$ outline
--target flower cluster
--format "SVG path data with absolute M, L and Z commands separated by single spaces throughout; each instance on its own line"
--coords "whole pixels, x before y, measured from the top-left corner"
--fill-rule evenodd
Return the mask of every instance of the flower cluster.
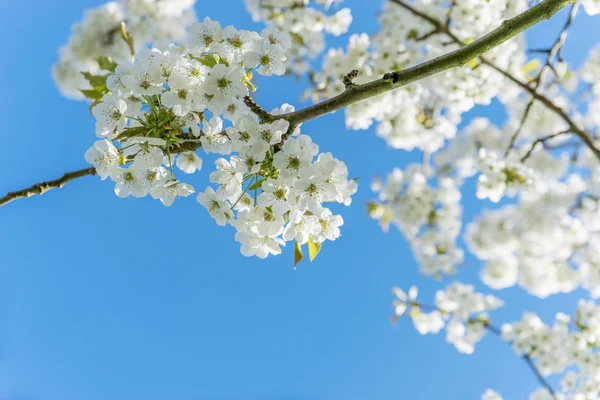
M 580 279 L 585 277 L 578 274 L 570 267 L 569 262 L 574 253 L 583 247 L 589 239 L 589 231 L 579 218 L 569 216 L 570 208 L 576 201 L 582 185 L 581 179 L 573 178 L 564 183 L 557 182 L 540 188 L 541 184 L 529 189 L 521 196 L 518 206 L 512 205 L 498 210 L 488 211 L 467 228 L 466 238 L 470 248 L 480 259 L 487 261 L 482 273 L 482 280 L 487 284 L 497 289 L 512 286 L 518 282 L 536 296 L 545 297 L 554 293 L 571 291 L 576 288 Z
M 233 145 L 247 150 L 238 150 L 244 158 L 232 156 L 229 161 L 222 158 L 216 161 L 217 170 L 211 174 L 210 181 L 218 185 L 217 189 L 207 188 L 205 192 L 198 195 L 198 201 L 204 206 L 219 225 L 232 224 L 237 230 L 235 238 L 241 245 L 242 255 L 264 258 L 270 254 L 279 254 L 286 241 L 295 241 L 300 246 L 309 242 L 313 245 L 338 238 L 343 220 L 340 215 L 334 215 L 330 209 L 323 207 L 325 202 L 337 202 L 349 205 L 357 188 L 356 181 L 348 179 L 348 171 L 344 163 L 336 159 L 329 153 L 318 154 L 318 147 L 311 140 L 309 136 L 301 135 L 287 139 L 275 155 L 269 148 L 269 141 L 275 145 L 281 145 L 281 131 L 271 131 L 252 120 L 246 120 L 244 124 L 227 130 L 228 135 L 235 138 Z M 253 197 L 247 192 L 254 192 Z
M 193 9 L 196 0 L 117 0 L 88 11 L 75 27 L 52 72 L 61 92 L 68 97 L 92 99 L 98 140 L 84 155 L 102 179 L 111 178 L 118 197 L 153 197 L 169 207 L 177 198 L 190 196 L 196 189 L 176 178 L 176 169 L 192 175 L 204 166 L 198 150 L 217 155 L 210 184 L 196 199 L 220 226 L 232 225 L 243 255 L 263 258 L 280 252 L 286 242 L 295 241 L 296 258 L 306 243 L 313 258 L 325 241 L 338 239 L 343 221 L 326 203 L 350 204 L 358 186 L 343 162 L 324 152 L 286 116 L 295 110 L 288 104 L 266 113 L 248 95 L 257 89 L 252 75 L 308 74 L 313 87 L 305 93 L 315 101 L 340 94 L 353 85 L 365 83 L 460 48 L 528 7 L 528 0 L 422 0 L 386 1 L 380 17 L 381 29 L 376 35 L 353 34 L 345 48 L 329 49 L 323 57 L 321 72 L 311 71 L 311 62 L 324 51 L 326 34 L 338 36 L 346 32 L 352 19 L 349 8 L 337 9 L 342 0 L 246 0 L 253 19 L 268 25 L 261 33 L 224 27 L 209 18 L 198 24 Z M 600 46 L 593 50 L 579 71 L 572 71 L 562 55 L 565 30 L 553 48 L 541 51 L 548 60 L 529 59 L 523 37 L 512 39 L 464 66 L 346 107 L 345 126 L 356 131 L 374 127 L 391 148 L 423 151 L 423 164 L 394 170 L 385 181 L 375 180 L 372 187 L 379 199 L 369 204 L 369 213 L 386 231 L 392 223 L 407 237 L 424 274 L 438 278 L 455 273 L 465 257 L 459 245 L 462 226 L 461 187 L 469 177 L 477 180 L 476 198 L 499 203 L 509 197 L 513 200 L 483 213 L 467 226 L 464 237 L 470 251 L 483 262 L 481 280 L 494 290 L 519 285 L 539 298 L 584 287 L 593 299 L 600 297 L 600 175 L 598 128 L 600 124 Z M 600 384 L 600 308 L 590 301 L 580 301 L 575 318 L 559 313 L 553 326 L 547 326 L 537 314 L 526 313 L 521 321 L 494 328 L 487 313 L 503 305 L 496 297 L 475 292 L 474 287 L 456 282 L 435 294 L 435 305 L 429 307 L 417 301 L 417 289 L 395 289 L 395 319 L 407 314 L 420 334 L 446 332 L 446 340 L 462 353 L 471 354 L 486 332 L 497 333 L 544 376 L 564 373 L 559 394 L 542 387 L 531 395 L 530 400 L 598 399 Z M 497 99 L 509 116 L 502 128 L 481 117 L 461 126 L 465 113 Z M 588 15 L 600 14 L 600 0 L 579 1 Z M 501 400 L 500 394 L 488 389 L 482 400 Z
M 387 230 L 389 224 L 394 224 L 407 238 L 417 259 L 421 266 L 421 272 L 427 275 L 439 276 L 456 273 L 456 267 L 463 262 L 463 251 L 457 246 L 456 241 L 462 227 L 462 208 L 460 204 L 461 195 L 454 182 L 450 179 L 441 179 L 438 187 L 432 187 L 428 182 L 428 176 L 422 166 L 410 165 L 404 172 L 397 168 L 389 174 L 386 181 L 382 183 L 378 178 L 373 182 L 372 189 L 378 193 L 378 202 L 369 202 L 369 215 L 373 218 L 379 220 L 383 228 Z
M 101 69 L 97 61 L 98 57 L 108 57 L 120 63 L 129 61 L 131 51 L 120 36 L 123 28 L 120 24 L 126 21 L 126 30 L 136 39 L 132 42 L 135 51 L 144 48 L 150 43 L 156 43 L 162 41 L 178 41 L 184 38 L 188 27 L 196 21 L 194 10 L 195 0 L 171 0 L 167 2 L 159 0 L 121 0 L 108 2 L 98 7 L 86 11 L 81 22 L 74 25 L 67 44 L 61 47 L 59 60 L 55 64 L 52 71 L 54 79 L 63 96 L 76 99 L 84 99 L 85 97 L 81 90 L 92 89 L 90 84 L 82 75 L 83 71 L 94 75 L 99 73 Z
M 289 34 L 294 43 L 287 53 L 289 71 L 301 76 L 310 70 L 309 61 L 322 53 L 325 47 L 325 33 L 339 36 L 347 31 L 352 20 L 350 9 L 345 7 L 334 13 L 329 12 L 333 3 L 338 4 L 344 0 L 246 0 L 247 8 L 255 21 L 261 21 L 280 30 Z
M 279 254 L 285 241 L 295 240 L 299 246 L 308 242 L 316 247 L 325 240 L 335 240 L 339 235 L 343 219 L 322 205 L 327 202 L 337 202 L 349 205 L 357 187 L 356 181 L 349 180 L 346 165 L 328 153 L 321 153 L 308 135 L 300 135 L 300 128 L 291 129 L 288 121 L 277 116 L 294 111 L 292 106 L 286 105 L 259 118 L 249 110 L 258 107 L 247 94 L 254 88 L 251 71 L 263 75 L 284 74 L 285 52 L 290 44 L 289 37 L 273 28 L 266 28 L 262 33 L 239 31 L 230 25 L 222 30 L 218 23 L 207 18 L 202 22 L 191 26 L 189 40 L 183 45 L 140 50 L 134 63 L 121 63 L 108 76 L 92 78 L 104 78 L 109 91 L 91 111 L 96 118 L 96 135 L 102 138 L 86 154 L 86 160 L 94 165 L 98 174 L 104 179 L 109 177 L 116 183 L 115 192 L 119 197 L 152 195 L 169 207 L 177 197 L 187 197 L 195 191 L 191 186 L 175 178 L 174 165 L 187 174 L 197 172 L 202 166 L 202 160 L 194 151 L 201 147 L 205 152 L 228 156 L 216 160 L 216 170 L 210 174 L 211 182 L 218 185 L 215 189 L 209 187 L 197 198 L 219 225 L 231 224 L 237 229 L 236 240 L 242 244 L 242 254 L 264 258 L 270 254 Z M 222 117 L 232 122 L 230 127 L 225 127 Z
M 393 290 L 396 298 L 394 302 L 395 310 L 394 319 L 401 318 L 410 307 L 408 315 L 412 320 L 415 327 L 422 335 L 429 334 L 435 334 L 445 327 L 446 331 L 446 340 L 455 346 L 459 352 L 469 354 L 473 353 L 475 344 L 483 338 L 489 320 L 487 312 L 498 308 L 504 305 L 502 301 L 493 296 L 475 292 L 473 286 L 455 282 L 443 290 L 437 290 L 435 297 L 435 307 L 423 305 L 417 301 L 417 287 L 412 287 L 407 294 L 397 287 Z
M 321 71 L 314 74 L 314 88 L 306 94 L 316 99 L 333 97 L 345 90 L 344 78 L 352 69 L 360 72 L 353 82 L 359 84 L 374 80 L 387 72 L 400 70 L 457 49 L 459 44 L 450 38 L 467 41 L 494 28 L 499 20 L 511 17 L 527 8 L 527 1 L 495 1 L 477 0 L 461 2 L 437 1 L 432 7 L 431 0 L 408 1 L 414 10 L 445 23 L 449 21 L 448 34 L 426 21 L 420 20 L 410 11 L 393 2 L 386 2 L 380 18 L 381 30 L 371 37 L 365 34 L 351 36 L 346 49 L 330 49 L 325 55 Z M 375 121 L 377 134 L 386 140 L 387 144 L 394 148 L 409 150 L 418 149 L 429 152 L 437 151 L 443 147 L 445 141 L 455 137 L 462 114 L 479 104 L 486 105 L 496 96 L 507 104 L 513 101 L 519 93 L 517 86 L 507 83 L 506 78 L 487 65 L 474 61 L 464 68 L 450 70 L 407 87 L 398 89 L 350 106 L 345 110 L 347 127 L 355 130 L 368 129 Z M 520 79 L 526 77 L 522 67 L 526 62 L 524 41 L 514 39 L 490 52 L 486 57 L 498 67 L 507 69 Z M 447 16 L 446 10 L 452 10 Z
M 436 334 L 445 328 L 447 341 L 455 346 L 460 353 L 470 354 L 474 351 L 474 347 L 488 331 L 497 335 L 512 346 L 516 354 L 532 365 L 541 378 L 556 374 L 562 374 L 560 381 L 560 390 L 551 393 L 546 386 L 536 390 L 530 395 L 529 400 L 584 399 L 597 399 L 600 392 L 600 355 L 597 344 L 600 333 L 600 308 L 592 301 L 580 300 L 574 317 L 557 312 L 554 324 L 547 326 L 537 314 L 528 312 L 523 315 L 522 320 L 514 323 L 505 323 L 499 328 L 491 324 L 488 312 L 502 306 L 503 302 L 493 296 L 475 292 L 472 286 L 456 282 L 444 289 L 436 292 L 434 305 L 427 305 L 417 301 L 417 287 L 411 287 L 408 294 L 398 288 L 394 288 L 394 320 L 406 314 L 412 321 L 418 332 L 422 334 Z M 485 400 L 502 400 L 501 395 L 492 390 L 487 390 L 480 399 Z
M 476 196 L 479 199 L 488 199 L 496 203 L 500 201 L 505 194 L 514 195 L 519 187 L 526 184 L 530 181 L 530 177 L 534 172 L 525 166 L 518 160 L 514 160 L 509 158 L 503 159 L 493 152 L 488 152 L 485 148 L 481 148 L 479 154 L 479 165 L 478 169 L 481 173 L 478 179 L 478 186 Z M 516 155 L 516 153 L 511 153 L 511 155 Z
M 597 339 L 600 332 L 600 309 L 594 302 L 581 300 L 577 308 L 576 316 L 572 317 L 562 313 L 557 313 L 554 324 L 550 326 L 546 325 L 537 314 L 525 313 L 521 321 L 502 325 L 502 338 L 510 343 L 517 354 L 530 358 L 543 376 L 548 376 L 554 374 L 564 374 L 560 382 L 560 394 L 553 398 L 576 399 L 598 399 L 600 388 L 600 354 L 597 350 Z M 545 388 L 535 392 L 529 399 L 553 399 Z
M 351 106 L 346 111 L 347 127 L 363 130 L 376 122 L 376 132 L 395 148 L 423 150 L 424 160 L 433 159 L 422 168 L 427 182 L 437 180 L 439 188 L 451 186 L 455 192 L 471 189 L 463 184 L 470 178 L 478 180 L 475 196 L 501 205 L 485 212 L 467 226 L 464 237 L 469 250 L 484 263 L 480 277 L 487 286 L 498 289 L 519 285 L 535 296 L 544 297 L 557 293 L 566 293 L 583 286 L 595 298 L 600 296 L 600 265 L 596 260 L 599 254 L 598 194 L 600 177 L 599 157 L 589 149 L 590 144 L 581 144 L 581 130 L 591 137 L 596 149 L 600 106 L 600 46 L 592 50 L 580 70 L 572 70 L 560 54 L 556 57 L 543 53 L 550 61 L 528 60 L 524 41 L 513 40 L 460 69 L 455 69 Z M 345 90 L 344 77 L 352 68 L 360 71 L 353 83 L 360 84 L 391 70 L 399 70 L 447 52 L 495 27 L 498 20 L 512 17 L 527 7 L 525 0 L 515 2 L 474 0 L 460 3 L 444 1 L 404 1 L 388 2 L 381 17 L 381 31 L 371 37 L 363 34 L 352 36 L 346 49 L 331 49 L 325 57 L 321 73 L 315 74 L 314 94 L 328 98 Z M 393 171 L 385 184 L 376 181 L 374 187 L 379 199 L 369 205 L 370 215 L 380 221 L 384 231 L 390 223 L 396 224 L 407 238 L 425 274 L 437 276 L 462 262 L 462 250 L 458 244 L 462 221 L 460 212 L 431 212 L 433 222 L 443 224 L 431 229 L 429 211 L 446 203 L 435 200 L 433 184 L 411 184 L 397 169 Z M 485 118 L 472 119 L 459 129 L 464 113 L 479 104 L 484 105 L 497 98 L 509 117 L 503 125 L 498 127 Z M 547 101 L 533 101 L 528 91 L 516 85 L 517 81 L 526 82 L 555 106 L 548 106 Z M 415 11 L 441 23 L 437 26 L 416 15 Z M 574 122 L 569 123 L 555 108 L 564 109 Z M 451 210 L 461 210 L 459 194 L 455 199 Z M 407 212 L 406 203 L 415 204 L 416 211 Z M 593 2 L 581 3 L 589 14 Z M 424 246 L 416 238 L 430 240 Z M 419 169 L 408 165 L 403 170 Z M 441 248 L 444 257 L 437 259 Z

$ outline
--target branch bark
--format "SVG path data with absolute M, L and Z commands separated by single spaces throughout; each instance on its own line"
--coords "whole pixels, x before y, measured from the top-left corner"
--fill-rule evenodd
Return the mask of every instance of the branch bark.
M 369 83 L 349 87 L 341 94 L 322 102 L 295 112 L 273 117 L 277 119 L 285 119 L 295 126 L 299 124 L 343 108 L 353 103 L 370 98 L 452 68 L 460 67 L 490 50 L 500 45 L 534 25 L 540 22 L 550 18 L 560 10 L 576 0 L 546 0 L 513 18 L 505 21 L 499 27 L 482 37 L 467 45 L 461 42 L 458 38 L 454 37 L 464 47 L 411 68 L 386 74 L 383 78 Z M 449 31 L 444 24 L 422 13 L 399 0 L 391 0 L 395 3 L 410 7 L 416 15 L 425 19 L 441 31 L 445 33 Z
M 498 46 L 534 25 L 551 17 L 560 10 L 576 0 L 546 0 L 513 18 L 505 21 L 496 29 L 468 45 L 464 45 L 458 38 L 454 37 L 463 47 L 452 52 L 408 69 L 387 73 L 383 78 L 361 85 L 349 85 L 343 93 L 330 99 L 295 112 L 281 115 L 273 116 L 273 120 L 284 119 L 290 123 L 290 132 L 299 124 L 345 107 L 353 103 L 376 96 L 449 69 L 459 67 L 478 57 L 482 58 L 482 54 Z M 0 199 L 0 206 L 20 198 L 29 197 L 36 194 L 42 194 L 53 188 L 60 188 L 66 183 L 84 176 L 95 174 L 94 167 L 71 172 L 56 180 L 40 183 L 19 191 L 12 192 Z M 416 10 L 416 15 L 425 19 L 448 35 L 452 35 L 446 25 Z M 579 136 L 588 146 L 594 149 L 592 140 L 571 121 L 570 124 L 572 131 Z M 542 96 L 540 100 L 566 120 L 570 120 L 564 111 Z M 528 86 L 492 64 L 484 60 L 486 64 L 502 73 L 508 78 L 528 90 Z M 596 148 L 595 154 L 600 158 L 600 152 Z M 399 0 L 392 0 L 399 4 L 404 4 Z M 185 151 L 196 150 L 193 148 L 186 148 Z M 537 98 L 541 95 L 533 94 Z
M 0 199 L 0 206 L 2 206 L 20 198 L 28 198 L 34 195 L 40 195 L 52 189 L 61 188 L 67 183 L 76 179 L 91 175 L 96 175 L 96 171 L 94 167 L 87 168 L 65 173 L 63 176 L 55 180 L 35 184 L 30 187 L 17 191 L 9 193 Z

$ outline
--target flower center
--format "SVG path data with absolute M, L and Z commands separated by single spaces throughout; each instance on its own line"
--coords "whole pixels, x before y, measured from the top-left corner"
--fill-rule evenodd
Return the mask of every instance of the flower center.
M 122 114 L 117 110 L 113 110 L 110 115 L 110 118 L 114 120 L 119 120 L 121 118 Z
M 157 177 L 157 172 L 155 171 L 151 171 L 146 174 L 146 179 L 148 182 L 152 182 L 156 181 Z
M 263 54 L 260 58 L 260 64 L 263 65 L 269 65 L 271 61 L 270 57 L 267 55 Z
M 217 87 L 222 90 L 227 88 L 231 83 L 233 81 L 228 80 L 226 77 L 222 77 L 217 80 Z
M 265 211 L 263 215 L 264 221 L 267 222 L 271 222 L 275 221 L 276 218 L 273 213 L 266 211 Z
M 325 220 L 320 219 L 319 221 L 323 231 L 327 231 L 328 226 L 328 222 L 329 221 Z
M 298 156 L 292 156 L 288 158 L 288 160 L 287 169 L 296 170 L 296 171 L 299 170 L 300 166 L 300 160 Z
M 269 129 L 261 132 L 261 138 L 267 142 L 270 142 L 273 136 Z
M 312 196 L 318 193 L 319 191 L 317 185 L 313 183 L 311 183 L 306 190 L 308 194 Z
M 210 203 L 208 210 L 209 208 L 209 212 L 214 212 L 220 209 L 220 205 L 218 201 L 214 200 Z
M 244 131 L 245 132 L 240 132 L 240 140 L 244 142 L 248 142 L 250 138 L 250 136 L 248 132 Z
M 132 172 L 126 172 L 123 177 L 124 182 L 127 183 L 131 183 L 135 178 Z
M 286 197 L 286 193 L 284 189 L 283 188 L 279 188 L 273 192 L 274 196 L 279 200 L 286 200 L 285 195 Z
M 227 42 L 233 47 L 238 49 L 242 48 L 243 44 L 243 42 L 239 36 L 235 36 L 237 37 L 234 37 L 227 39 Z

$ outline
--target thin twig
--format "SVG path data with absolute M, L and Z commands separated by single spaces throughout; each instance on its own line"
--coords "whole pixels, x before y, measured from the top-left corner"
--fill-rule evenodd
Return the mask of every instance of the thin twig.
M 570 133 L 571 132 L 567 130 L 539 138 L 537 139 L 532 143 L 530 148 L 526 154 L 521 158 L 521 162 L 523 162 L 527 160 L 533 152 L 537 144 L 541 143 L 543 144 L 547 141 L 559 136 Z
M 512 148 L 513 148 L 518 136 L 524 127 L 526 121 L 534 103 L 535 97 L 532 96 L 528 102 L 527 104 L 518 128 L 512 136 L 510 140 L 509 145 L 506 150 L 505 154 L 505 158 L 509 153 Z
M 558 53 L 559 60 L 562 60 L 562 50 L 566 41 L 568 29 L 576 16 L 579 8 L 579 3 L 577 2 L 571 6 L 571 10 L 568 18 L 554 44 L 549 49 L 541 50 L 534 50 L 537 52 L 543 52 L 547 54 L 547 57 L 545 63 L 539 71 L 535 79 L 531 83 L 532 89 L 537 93 L 545 71 L 549 67 L 556 75 L 556 71 L 552 65 Z M 514 146 L 516 140 L 523 128 L 525 124 L 536 98 L 535 96 L 532 96 L 528 102 L 518 128 L 512 136 L 508 147 L 504 156 L 506 156 Z M 528 157 L 536 143 L 535 143 L 525 159 Z
M 532 359 L 530 354 L 523 354 L 521 357 L 534 374 L 539 383 L 547 389 L 553 399 L 558 400 L 556 392 L 547 380 L 543 376 L 536 366 Z M 510 346 L 512 343 L 503 339 L 502 336 L 502 330 L 486 320 L 482 320 L 475 318 L 470 318 L 466 321 L 471 324 L 480 324 L 487 330 L 500 338 Z M 411 302 L 406 305 L 414 306 L 427 311 L 436 311 L 443 314 L 444 312 L 437 307 L 416 302 Z
M 57 179 L 36 184 L 21 190 L 9 193 L 0 199 L 0 207 L 12 201 L 22 198 L 28 198 L 34 195 L 40 195 L 52 189 L 61 188 L 67 183 L 71 181 L 82 177 L 96 174 L 96 171 L 94 167 L 87 168 L 65 173 L 63 176 Z
M 0 207 L 5 205 L 15 200 L 23 198 L 28 198 L 35 195 L 41 195 L 52 189 L 61 188 L 66 184 L 76 179 L 92 175 L 96 175 L 96 171 L 94 167 L 86 168 L 66 173 L 61 177 L 54 180 L 38 183 L 24 189 L 12 192 L 10 192 L 0 199 Z M 185 141 L 181 143 L 173 145 L 171 152 L 173 154 L 177 154 L 189 151 L 194 151 L 198 149 L 203 145 L 199 142 L 195 142 Z M 126 160 L 129 162 L 132 160 Z

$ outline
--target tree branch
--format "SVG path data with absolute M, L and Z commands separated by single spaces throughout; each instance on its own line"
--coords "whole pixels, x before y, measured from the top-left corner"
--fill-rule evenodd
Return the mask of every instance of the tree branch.
M 94 167 L 87 168 L 66 173 L 61 177 L 55 180 L 39 183 L 25 189 L 9 193 L 0 199 L 0 207 L 8 203 L 21 198 L 28 198 L 34 195 L 40 195 L 52 189 L 61 188 L 67 183 L 73 180 L 90 175 L 96 175 L 96 171 Z
M 460 40 L 452 35 L 446 25 L 415 10 L 413 12 L 431 23 L 441 31 L 448 35 L 456 42 L 464 46 L 462 48 L 414 67 L 385 74 L 383 78 L 361 85 L 349 85 L 343 93 L 318 104 L 290 113 L 276 116 L 272 116 L 273 120 L 284 119 L 290 123 L 290 132 L 301 123 L 338 110 L 356 102 L 384 93 L 449 69 L 462 66 L 471 60 L 498 46 L 539 22 L 550 18 L 561 9 L 576 0 L 546 0 L 513 18 L 505 21 L 496 29 L 468 45 L 464 45 Z M 53 188 L 59 188 L 72 180 L 96 173 L 92 167 L 82 170 L 71 172 L 56 180 L 37 184 L 26 189 L 10 193 L 0 199 L 0 206 L 17 199 L 43 193 Z M 571 130 L 580 137 L 590 148 L 594 148 L 591 139 L 572 122 L 563 110 L 546 99 L 549 107 L 570 122 Z M 530 89 L 527 85 L 490 63 L 485 63 L 497 70 L 526 89 Z M 193 144 L 188 143 L 177 151 L 189 151 L 197 149 Z M 411 7 L 398 0 L 391 0 L 405 7 Z M 596 148 L 595 152 L 600 160 L 600 152 Z M 533 96 L 538 97 L 534 90 Z
M 505 21 L 496 29 L 462 48 L 411 68 L 385 74 L 383 78 L 365 84 L 348 87 L 344 92 L 325 101 L 292 113 L 276 116 L 276 120 L 283 118 L 296 125 L 343 108 L 353 103 L 370 98 L 452 68 L 459 67 L 480 56 L 484 53 L 502 44 L 532 26 L 542 21 L 550 18 L 561 9 L 576 0 L 546 0 L 513 18 Z M 420 16 L 426 19 L 442 32 L 449 32 L 444 24 L 411 8 Z M 400 0 L 391 0 L 399 4 L 408 6 Z
M 553 399 L 558 400 L 557 393 L 537 368 L 530 354 L 523 354 L 521 357 L 536 377 L 538 381 L 550 394 Z M 501 329 L 486 320 L 482 320 L 475 318 L 469 318 L 467 322 L 471 324 L 480 324 L 488 331 L 497 336 L 510 346 L 512 342 L 505 341 L 502 337 L 502 333 Z M 438 307 L 420 303 L 418 302 L 407 302 L 406 305 L 417 307 L 429 311 L 435 311 L 443 313 Z
M 15 200 L 23 198 L 28 198 L 35 195 L 41 195 L 52 189 L 61 188 L 66 184 L 76 179 L 92 175 L 96 175 L 96 171 L 94 167 L 87 168 L 65 173 L 63 176 L 55 180 L 38 183 L 24 189 L 9 193 L 0 199 L 0 207 L 5 205 Z M 189 151 L 194 151 L 201 147 L 201 143 L 197 142 L 184 142 L 174 146 L 172 150 L 172 154 L 177 154 Z M 225 134 L 224 130 L 221 134 Z
M 534 98 L 539 101 L 556 114 L 569 125 L 569 130 L 579 137 L 584 144 L 591 150 L 598 159 L 600 159 L 600 151 L 593 142 L 592 135 L 584 129 L 580 128 L 562 108 L 555 104 L 548 98 L 526 83 L 501 68 L 491 61 L 480 55 L 481 62 L 501 74 L 506 78 L 526 91 Z M 402 0 L 390 0 L 413 14 L 427 21 L 447 36 L 455 43 L 461 46 L 463 50 L 475 44 L 477 41 L 468 45 L 450 31 L 447 25 L 434 18 L 416 9 Z M 514 20 L 519 19 L 526 14 L 532 12 L 538 7 L 546 6 L 551 9 L 549 16 L 551 16 L 569 4 L 573 3 L 577 0 L 561 1 L 546 0 L 514 18 L 506 21 L 497 29 L 480 39 L 478 41 L 492 35 L 498 30 L 503 28 L 507 23 L 512 26 Z M 577 10 L 576 6 L 572 11 L 567 22 L 563 28 L 564 33 L 571 23 Z M 559 42 L 552 47 L 557 51 L 564 43 L 563 33 L 561 33 L 562 39 L 556 42 Z M 539 22 L 543 19 L 538 19 L 535 23 Z
M 561 53 L 565 43 L 568 31 L 568 29 L 576 17 L 579 7 L 579 3 L 575 2 L 572 6 L 567 20 L 554 44 L 550 48 L 542 50 L 536 50 L 536 52 L 542 52 L 547 54 L 546 62 L 539 71 L 535 79 L 529 84 L 536 93 L 542 81 L 545 70 L 549 67 L 556 75 L 556 71 L 552 65 L 556 56 L 558 55 L 559 61 L 562 61 L 562 55 Z M 515 144 L 518 136 L 524 127 L 526 121 L 531 110 L 536 96 L 532 96 L 528 102 L 518 128 L 511 138 L 509 146 L 506 151 L 505 156 L 508 154 Z M 531 152 L 531 149 L 527 156 L 528 157 Z

